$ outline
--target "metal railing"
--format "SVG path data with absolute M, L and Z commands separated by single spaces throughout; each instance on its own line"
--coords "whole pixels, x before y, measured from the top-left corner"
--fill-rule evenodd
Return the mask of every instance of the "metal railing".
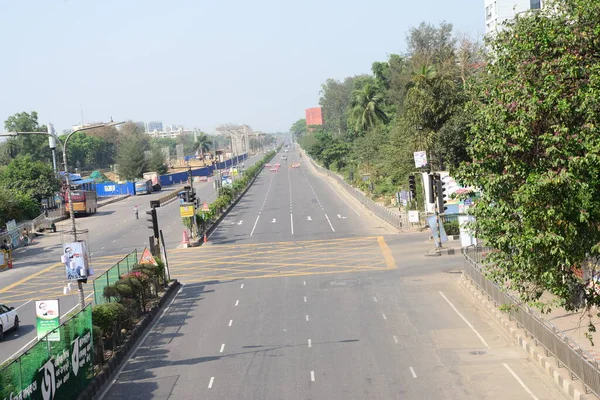
M 547 357 L 551 355 L 556 359 L 558 367 L 564 367 L 568 369 L 572 379 L 578 378 L 583 384 L 586 390 L 593 392 L 596 396 L 600 396 L 600 365 L 596 359 L 573 340 L 551 323 L 545 320 L 534 310 L 521 302 L 515 297 L 503 290 L 495 283 L 485 277 L 481 263 L 485 257 L 492 249 L 479 246 L 470 246 L 462 250 L 465 260 L 464 270 L 468 278 L 483 292 L 494 302 L 496 306 L 507 305 L 507 313 L 510 319 L 515 321 L 537 344 L 545 349 Z
M 133 267 L 138 262 L 137 253 L 137 249 L 135 249 L 114 265 L 102 274 L 96 278 L 93 282 L 95 304 L 97 305 L 109 302 L 111 300 L 104 297 L 104 288 L 118 281 L 121 275 L 129 273 Z
M 416 226 L 422 227 L 424 224 L 423 216 L 421 213 L 419 223 L 410 223 L 408 220 L 408 215 L 395 213 L 375 202 L 369 198 L 360 191 L 349 184 L 341 177 L 337 174 L 327 169 L 320 166 L 304 152 L 304 155 L 317 170 L 335 179 L 345 190 L 362 204 L 369 210 L 382 219 L 400 230 Z

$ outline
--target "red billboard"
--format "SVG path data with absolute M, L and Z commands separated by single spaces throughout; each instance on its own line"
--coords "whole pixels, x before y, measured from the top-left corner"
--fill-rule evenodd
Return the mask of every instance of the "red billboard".
M 306 116 L 306 123 L 308 127 L 312 126 L 313 125 L 323 125 L 323 123 L 322 112 L 321 107 L 313 107 L 315 108 L 310 108 L 305 110 Z

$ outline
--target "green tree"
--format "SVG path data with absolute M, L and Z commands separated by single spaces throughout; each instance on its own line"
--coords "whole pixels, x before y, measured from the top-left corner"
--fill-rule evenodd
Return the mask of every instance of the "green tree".
M 6 162 L 15 158 L 19 155 L 29 155 L 32 159 L 52 163 L 52 158 L 51 151 L 48 144 L 48 137 L 44 135 L 21 134 L 15 138 L 11 138 L 2 145 Z M 38 124 L 38 115 L 36 111 L 32 111 L 31 113 L 21 112 L 8 117 L 4 124 L 5 130 L 9 132 L 47 132 L 47 126 Z
M 147 164 L 145 158 L 146 143 L 143 136 L 145 134 L 132 134 L 123 138 L 119 146 L 117 156 L 118 172 L 121 179 L 128 180 L 133 180 L 141 177 L 144 171 L 147 171 Z
M 9 189 L 18 190 L 27 194 L 39 202 L 44 198 L 54 195 L 60 187 L 60 183 L 53 170 L 52 166 L 40 161 L 33 160 L 31 156 L 26 155 L 24 156 L 19 156 L 11 161 L 8 165 L 0 169 L 0 186 Z
M 156 146 L 152 146 L 151 149 L 150 155 L 147 161 L 146 172 L 150 171 L 154 172 L 158 172 L 160 174 L 164 174 L 168 172 L 167 161 L 165 155 L 161 147 Z
M 597 172 L 600 158 L 600 73 L 598 35 L 600 2 L 588 0 L 564 0 L 550 4 L 547 10 L 520 16 L 510 22 L 488 44 L 494 57 L 473 88 L 475 98 L 470 104 L 468 112 L 474 117 L 469 135 L 469 152 L 473 160 L 462 169 L 461 178 L 464 183 L 481 189 L 482 194 L 473 210 L 476 220 L 474 227 L 479 238 L 496 250 L 486 257 L 491 277 L 520 293 L 524 301 L 538 301 L 546 290 L 556 295 L 568 309 L 597 306 L 600 302 L 595 287 L 587 281 L 596 273 L 600 247 L 600 176 Z M 574 274 L 573 266 L 593 271 L 583 281 Z
M 355 81 L 358 77 L 348 77 L 341 82 L 333 79 L 329 79 L 322 85 L 319 103 L 322 108 L 323 118 L 323 128 L 327 131 L 332 132 L 340 137 L 345 134 L 347 130 L 347 124 L 348 112 L 352 99 L 352 93 L 355 88 Z
M 210 139 L 208 135 L 207 134 L 203 132 L 199 132 L 196 136 L 194 144 L 195 150 L 201 153 L 207 152 L 210 148 Z
M 0 187 L 0 226 L 4 226 L 9 221 L 14 219 L 18 221 L 36 218 L 40 213 L 40 204 L 37 202 L 29 194 L 17 189 L 7 189 L 3 187 Z
M 105 141 L 99 137 L 89 135 L 84 132 L 77 132 L 71 136 L 68 143 L 67 150 L 68 163 L 72 166 L 87 170 L 99 168 L 105 168 L 113 163 L 113 159 L 114 145 Z M 66 136 L 62 136 L 61 139 L 64 143 Z
M 295 139 L 298 140 L 307 133 L 307 130 L 306 119 L 299 119 L 294 123 L 290 129 L 290 131 L 294 136 Z
M 361 131 L 365 132 L 380 123 L 388 123 L 389 119 L 384 110 L 384 97 L 375 84 L 367 83 L 360 88 L 354 90 L 352 98 L 350 117 L 356 131 Z

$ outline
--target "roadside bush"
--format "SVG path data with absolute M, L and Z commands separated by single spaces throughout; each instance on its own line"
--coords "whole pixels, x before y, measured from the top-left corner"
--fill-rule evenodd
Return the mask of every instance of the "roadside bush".
M 450 220 L 452 221 L 447 221 L 443 223 L 443 225 L 447 235 L 459 235 L 460 233 L 459 222 L 456 220 Z
M 103 336 L 107 337 L 111 335 L 116 327 L 124 318 L 126 314 L 125 307 L 119 303 L 108 303 L 104 304 L 96 305 L 92 307 L 92 320 L 95 326 L 99 328 Z

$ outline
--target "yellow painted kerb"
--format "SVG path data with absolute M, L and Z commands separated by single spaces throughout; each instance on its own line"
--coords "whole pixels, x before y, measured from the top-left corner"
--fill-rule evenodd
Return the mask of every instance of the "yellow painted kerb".
M 32 279 L 57 267 L 64 264 L 60 263 L 57 263 L 24 278 L 5 287 L 1 289 L 0 288 L 0 293 L 4 293 L 15 287 Z
M 395 261 L 395 260 L 390 249 L 382 236 L 378 236 L 377 239 L 380 248 L 383 254 L 385 262 L 389 269 L 396 269 L 397 267 Z

